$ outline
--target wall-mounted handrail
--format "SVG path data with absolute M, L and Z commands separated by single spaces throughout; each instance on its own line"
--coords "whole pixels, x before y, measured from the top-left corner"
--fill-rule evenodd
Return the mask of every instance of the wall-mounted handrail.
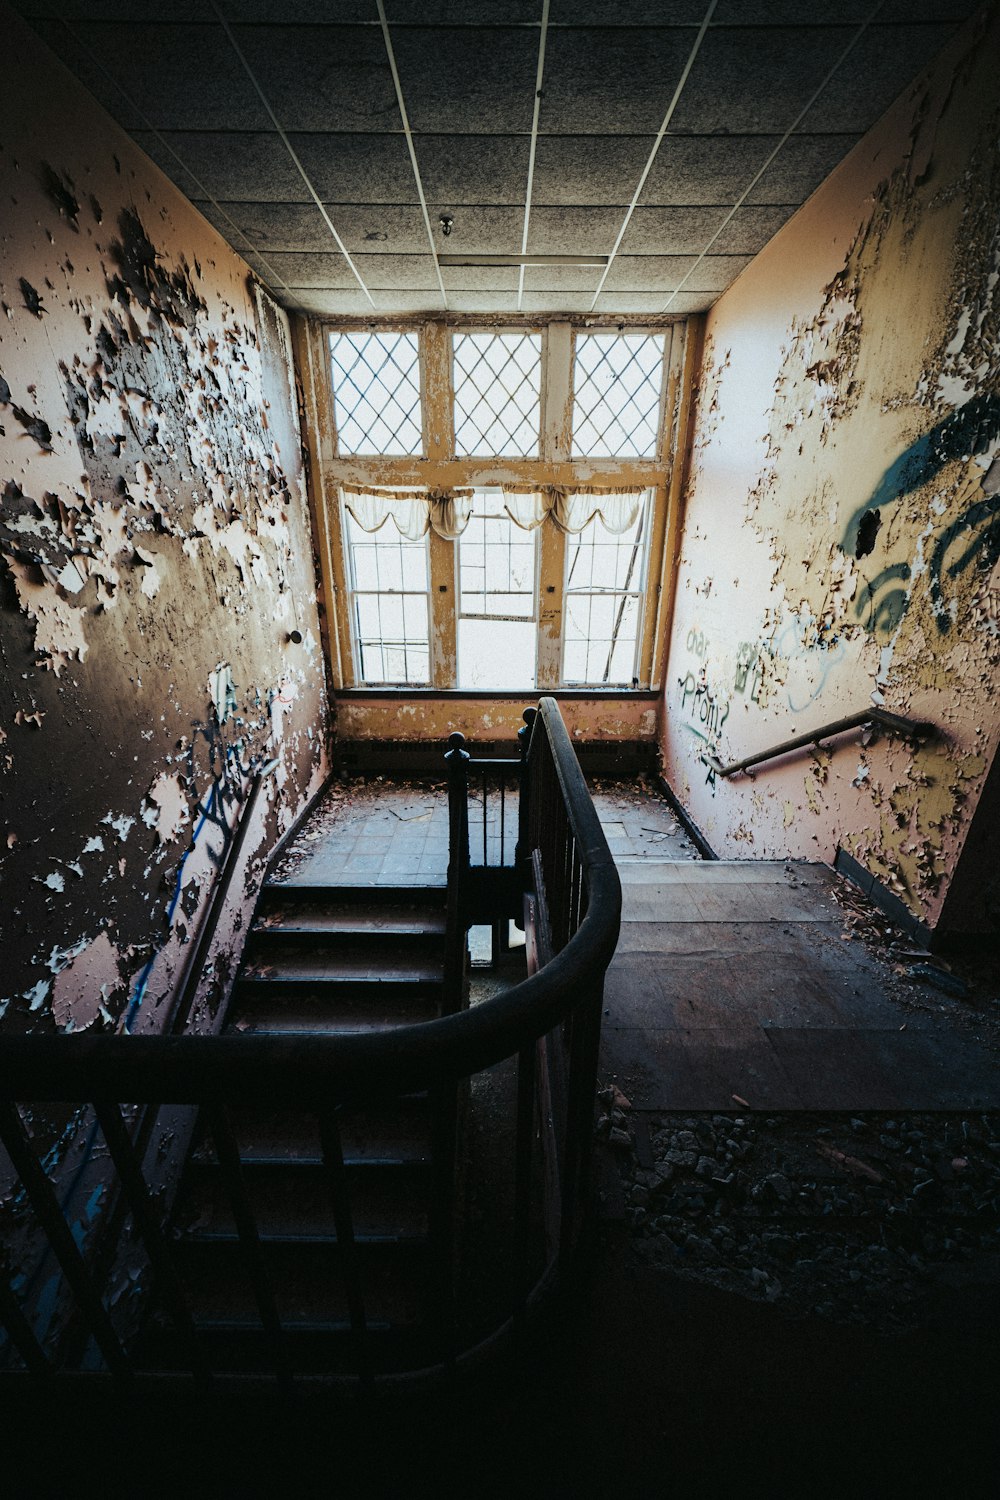
M 898 736 L 914 740 L 932 737 L 937 733 L 937 727 L 929 722 L 909 719 L 877 707 L 872 707 L 833 721 L 806 733 L 789 738 L 771 747 L 725 765 L 712 755 L 707 755 L 703 758 L 720 777 L 729 777 L 771 759 L 777 758 L 803 747 L 817 745 L 824 740 L 852 730 L 874 724 Z
M 448 1331 L 448 1272 L 455 1219 L 453 1155 L 457 1089 L 471 1075 L 515 1057 L 520 1069 L 517 1152 L 517 1231 L 526 1236 L 526 1205 L 534 1189 L 532 1108 L 544 1037 L 565 1050 L 565 1093 L 560 1109 L 557 1257 L 536 1268 L 530 1287 L 526 1260 L 518 1257 L 517 1300 L 484 1341 L 492 1342 L 552 1285 L 556 1268 L 578 1239 L 593 1125 L 594 1084 L 604 976 L 617 942 L 622 897 L 618 875 L 555 700 L 545 698 L 531 723 L 524 768 L 531 802 L 518 828 L 526 855 L 544 873 L 545 895 L 552 905 L 555 952 L 548 963 L 516 986 L 476 1006 L 392 1030 L 329 1035 L 14 1035 L 0 1037 L 0 1123 L 10 1123 L 8 1147 L 22 1180 L 31 1176 L 41 1222 L 75 1291 L 88 1329 L 102 1335 L 107 1367 L 131 1374 L 130 1356 L 119 1354 L 103 1303 L 106 1287 L 89 1288 L 72 1235 L 45 1221 L 51 1189 L 14 1103 L 96 1103 L 119 1149 L 119 1104 L 203 1106 L 217 1144 L 227 1141 L 227 1110 L 266 1099 L 269 1108 L 316 1112 L 325 1123 L 324 1156 L 338 1212 L 349 1212 L 337 1195 L 336 1160 L 328 1123 L 335 1108 L 429 1090 L 441 1105 L 434 1110 L 436 1186 L 432 1233 L 440 1274 L 442 1368 L 455 1356 Z M 136 1223 L 152 1263 L 173 1253 L 152 1213 L 139 1175 L 127 1184 L 144 1209 Z M 12 1339 L 29 1369 L 49 1370 L 42 1354 L 23 1339 L 25 1318 L 14 1299 Z M 455 803 L 453 858 L 467 866 L 468 812 Z M 242 1202 L 236 1170 L 231 1171 L 234 1216 Z M 263 1326 L 275 1329 L 263 1277 L 258 1289 L 268 1310 Z M 458 781 L 466 774 L 462 751 L 449 765 Z M 252 1245 L 255 1228 L 245 1213 L 241 1239 Z M 287 1373 L 280 1337 L 275 1346 L 278 1375 Z M 359 1304 L 351 1320 L 364 1335 L 364 1308 Z M 141 1173 L 141 1157 L 131 1152 L 127 1160 Z M 346 1223 L 337 1233 L 344 1243 L 351 1237 Z M 360 1359 L 355 1376 L 367 1374 Z M 457 1354 L 473 1359 L 473 1347 Z

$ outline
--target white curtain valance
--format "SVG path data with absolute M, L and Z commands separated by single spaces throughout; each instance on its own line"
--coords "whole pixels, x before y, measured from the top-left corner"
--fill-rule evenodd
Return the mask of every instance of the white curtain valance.
M 556 486 L 547 486 L 530 491 L 511 486 L 503 486 L 505 508 L 516 525 L 531 531 L 548 519 L 561 531 L 568 534 L 579 534 L 597 517 L 611 534 L 623 534 L 634 525 L 641 509 L 645 490 L 604 487 L 579 487 L 572 489 Z
M 362 488 L 344 485 L 343 490 L 346 508 L 360 527 L 367 532 L 376 532 L 391 518 L 402 538 L 411 541 L 420 540 L 430 528 L 446 540 L 456 540 L 465 529 L 471 514 L 474 490 L 458 489 L 447 491 L 408 490 L 371 487 Z
M 533 489 L 505 485 L 499 487 L 503 494 L 503 507 L 516 526 L 532 532 L 547 519 L 561 531 L 570 535 L 580 533 L 597 517 L 611 534 L 624 534 L 636 523 L 646 490 L 605 487 L 576 487 L 545 486 Z M 420 540 L 430 528 L 446 540 L 457 540 L 466 529 L 472 510 L 474 489 L 466 488 L 443 491 L 411 490 L 343 485 L 345 507 L 364 532 L 377 532 L 390 518 L 401 536 L 410 541 Z

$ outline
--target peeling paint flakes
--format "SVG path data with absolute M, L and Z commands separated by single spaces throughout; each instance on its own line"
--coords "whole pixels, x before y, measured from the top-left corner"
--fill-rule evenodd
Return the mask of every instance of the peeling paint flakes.
M 23 992 L 22 998 L 28 1000 L 30 1011 L 36 1012 L 42 1008 L 48 996 L 52 982 L 44 979 L 39 981 L 27 991 Z
M 86 842 L 81 853 L 99 852 L 103 852 L 105 848 L 104 842 L 100 835 L 92 835 Z
M 114 829 L 122 843 L 126 840 L 131 829 L 137 820 L 122 813 L 116 818 L 110 810 L 101 821 Z
M 96 939 L 86 945 L 66 967 L 61 970 L 54 982 L 52 1009 L 57 1024 L 64 1030 L 78 1030 L 88 1027 L 98 1018 L 111 993 L 121 985 L 118 968 L 119 954 L 103 931 Z

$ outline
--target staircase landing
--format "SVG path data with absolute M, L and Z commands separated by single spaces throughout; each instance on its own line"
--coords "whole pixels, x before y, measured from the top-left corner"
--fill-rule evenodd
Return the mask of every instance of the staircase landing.
M 601 1077 L 613 1078 L 638 1110 L 732 1111 L 747 1105 L 756 1110 L 939 1110 L 1000 1107 L 1000 1079 L 993 1054 L 940 1018 L 908 1008 L 895 994 L 891 967 L 873 957 L 858 939 L 846 940 L 844 908 L 833 898 L 842 880 L 826 866 L 802 863 L 618 861 L 624 891 L 622 936 L 606 980 Z

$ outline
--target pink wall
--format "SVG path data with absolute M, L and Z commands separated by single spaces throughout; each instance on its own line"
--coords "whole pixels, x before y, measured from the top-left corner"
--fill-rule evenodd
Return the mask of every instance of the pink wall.
M 937 922 L 1000 738 L 995 692 L 1000 662 L 1000 347 L 1000 171 L 998 167 L 1000 24 L 980 16 L 963 31 L 927 75 L 905 94 L 719 301 L 709 316 L 664 705 L 663 752 L 667 776 L 719 854 L 727 858 L 794 857 L 832 859 L 841 845 L 931 926 Z M 851 737 L 726 782 L 713 775 L 704 756 L 735 759 L 873 703 L 939 725 L 940 737 L 917 751 L 900 741 Z

